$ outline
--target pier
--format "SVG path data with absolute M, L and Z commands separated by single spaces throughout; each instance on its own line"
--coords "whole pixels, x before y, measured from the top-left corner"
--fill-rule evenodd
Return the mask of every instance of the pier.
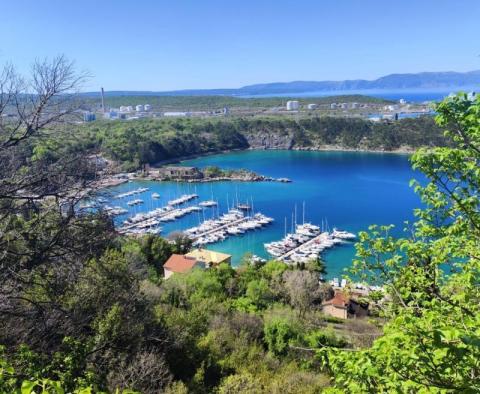
M 356 238 L 355 234 L 340 230 L 334 229 L 331 233 L 323 230 L 318 226 L 307 223 L 295 226 L 295 233 L 286 234 L 282 240 L 269 243 L 264 245 L 268 253 L 278 260 L 286 263 L 295 262 L 306 262 L 310 260 L 318 258 L 323 251 L 334 246 Z
M 192 212 L 198 211 L 202 208 L 192 207 L 186 208 L 176 208 L 153 214 L 151 213 L 156 211 L 151 211 L 150 214 L 146 213 L 144 219 L 136 221 L 133 223 L 124 225 L 118 229 L 120 233 L 127 233 L 131 229 L 135 228 L 144 223 L 150 220 L 156 219 L 160 220 L 166 216 L 172 215 L 174 217 L 179 214 L 182 216 Z
M 255 215 L 246 216 L 240 211 L 236 209 L 232 209 L 221 217 L 215 220 L 207 220 L 198 226 L 186 230 L 185 233 L 189 238 L 193 240 L 194 245 L 200 245 L 222 241 L 229 236 L 241 235 L 249 231 L 259 229 L 271 223 L 274 219 L 266 216 L 260 213 L 256 213 Z
M 302 249 L 320 241 L 324 241 L 329 239 L 330 237 L 329 233 L 324 232 L 320 234 L 300 245 L 290 250 L 284 254 L 278 257 L 278 259 L 283 261 L 284 260 L 288 259 L 291 255 L 298 251 L 301 251 Z
M 208 230 L 202 233 L 188 236 L 194 241 L 198 239 L 223 230 L 229 227 L 237 225 L 246 221 L 251 220 L 251 218 L 249 217 L 244 217 L 235 221 L 227 223 L 218 227 Z

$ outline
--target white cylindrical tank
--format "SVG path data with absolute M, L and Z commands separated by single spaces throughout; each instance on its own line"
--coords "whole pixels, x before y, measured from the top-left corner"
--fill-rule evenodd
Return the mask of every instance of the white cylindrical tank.
M 144 106 L 144 110 L 147 112 L 151 110 L 151 105 L 149 104 L 145 104 Z
M 143 112 L 144 110 L 144 106 L 142 105 L 136 105 L 136 112 Z
M 318 108 L 318 105 L 314 103 L 310 103 L 310 105 L 309 103 L 307 107 L 308 109 L 309 110 L 314 110 Z
M 298 110 L 299 108 L 299 102 L 297 101 L 287 101 L 286 105 L 286 109 L 289 111 L 294 110 Z

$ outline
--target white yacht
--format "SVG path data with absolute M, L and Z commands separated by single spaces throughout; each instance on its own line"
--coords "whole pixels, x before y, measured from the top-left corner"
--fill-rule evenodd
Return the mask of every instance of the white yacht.
M 332 233 L 331 235 L 336 238 L 348 240 L 352 240 L 356 238 L 356 235 L 352 233 L 350 233 L 346 231 L 339 230 L 335 228 L 334 228 Z
M 199 203 L 198 205 L 202 207 L 212 207 L 217 206 L 217 202 L 213 200 L 207 200 Z

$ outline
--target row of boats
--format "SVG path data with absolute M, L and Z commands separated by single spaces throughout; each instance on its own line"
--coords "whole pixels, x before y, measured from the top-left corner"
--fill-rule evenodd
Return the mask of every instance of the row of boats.
M 290 263 L 307 262 L 318 258 L 323 251 L 337 245 L 356 238 L 355 234 L 335 229 L 331 232 L 321 230 L 319 226 L 314 225 L 310 223 L 305 223 L 300 225 L 296 225 L 293 233 L 286 234 L 282 240 L 263 244 L 269 255 L 275 258 Z
M 174 221 L 193 212 L 198 212 L 202 211 L 202 208 L 197 206 L 192 206 L 181 208 L 177 208 L 167 205 L 167 206 L 155 209 L 149 212 L 137 214 L 127 219 L 123 222 L 123 226 L 119 230 L 120 232 L 129 233 L 140 233 L 144 232 L 151 233 L 154 231 L 142 231 L 149 229 L 156 228 L 160 223 Z M 155 233 L 159 233 L 161 231 L 156 231 Z
M 119 194 L 113 197 L 116 199 L 120 199 L 143 193 L 149 190 L 149 188 L 143 187 L 140 188 Z
M 186 194 L 176 199 L 168 201 L 166 205 L 174 207 L 181 205 L 194 199 L 198 198 L 198 194 Z M 132 206 L 143 204 L 144 201 L 141 199 L 135 199 L 130 201 L 129 202 L 128 200 L 127 205 Z M 216 205 L 216 202 L 212 201 L 204 201 L 205 206 L 212 206 Z M 161 196 L 157 193 L 153 193 L 151 198 L 157 199 Z M 136 189 L 138 190 L 142 190 L 147 188 L 140 188 L 142 189 Z
M 233 208 L 229 210 L 226 214 L 221 215 L 218 219 L 208 219 L 198 226 L 189 229 L 184 232 L 185 234 L 194 240 L 194 246 L 200 246 L 225 240 L 227 237 L 232 236 L 240 235 L 248 231 L 259 229 L 271 223 L 274 219 L 259 213 L 250 216 L 246 216 L 241 210 Z
M 196 198 L 198 198 L 198 194 L 184 194 L 178 198 L 168 201 L 168 205 L 172 206 L 176 206 L 181 205 Z M 142 194 L 150 189 L 146 187 L 142 187 L 137 189 L 121 193 L 112 198 L 119 199 L 130 197 L 135 195 Z M 138 198 L 127 202 L 127 205 L 132 206 L 144 203 L 144 201 Z M 159 199 L 161 195 L 155 192 L 150 195 L 154 199 Z M 209 204 L 212 203 L 216 203 L 212 201 L 208 201 Z M 214 206 L 212 205 L 205 205 L 208 206 Z
M 132 206 L 143 204 L 144 201 L 141 199 L 135 199 L 130 201 L 129 202 L 128 200 L 127 205 Z
M 180 197 L 176 199 L 168 201 L 167 205 L 168 204 L 170 206 L 176 206 L 181 205 L 187 202 L 197 198 L 200 197 L 196 194 L 185 194 Z

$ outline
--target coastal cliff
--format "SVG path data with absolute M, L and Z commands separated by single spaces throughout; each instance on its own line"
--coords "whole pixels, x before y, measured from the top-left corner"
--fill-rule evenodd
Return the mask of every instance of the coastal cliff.
M 250 149 L 286 149 L 288 150 L 293 148 L 295 144 L 294 136 L 293 133 L 288 133 L 282 134 L 266 131 L 262 132 L 252 133 L 246 133 L 245 137 L 248 143 Z

